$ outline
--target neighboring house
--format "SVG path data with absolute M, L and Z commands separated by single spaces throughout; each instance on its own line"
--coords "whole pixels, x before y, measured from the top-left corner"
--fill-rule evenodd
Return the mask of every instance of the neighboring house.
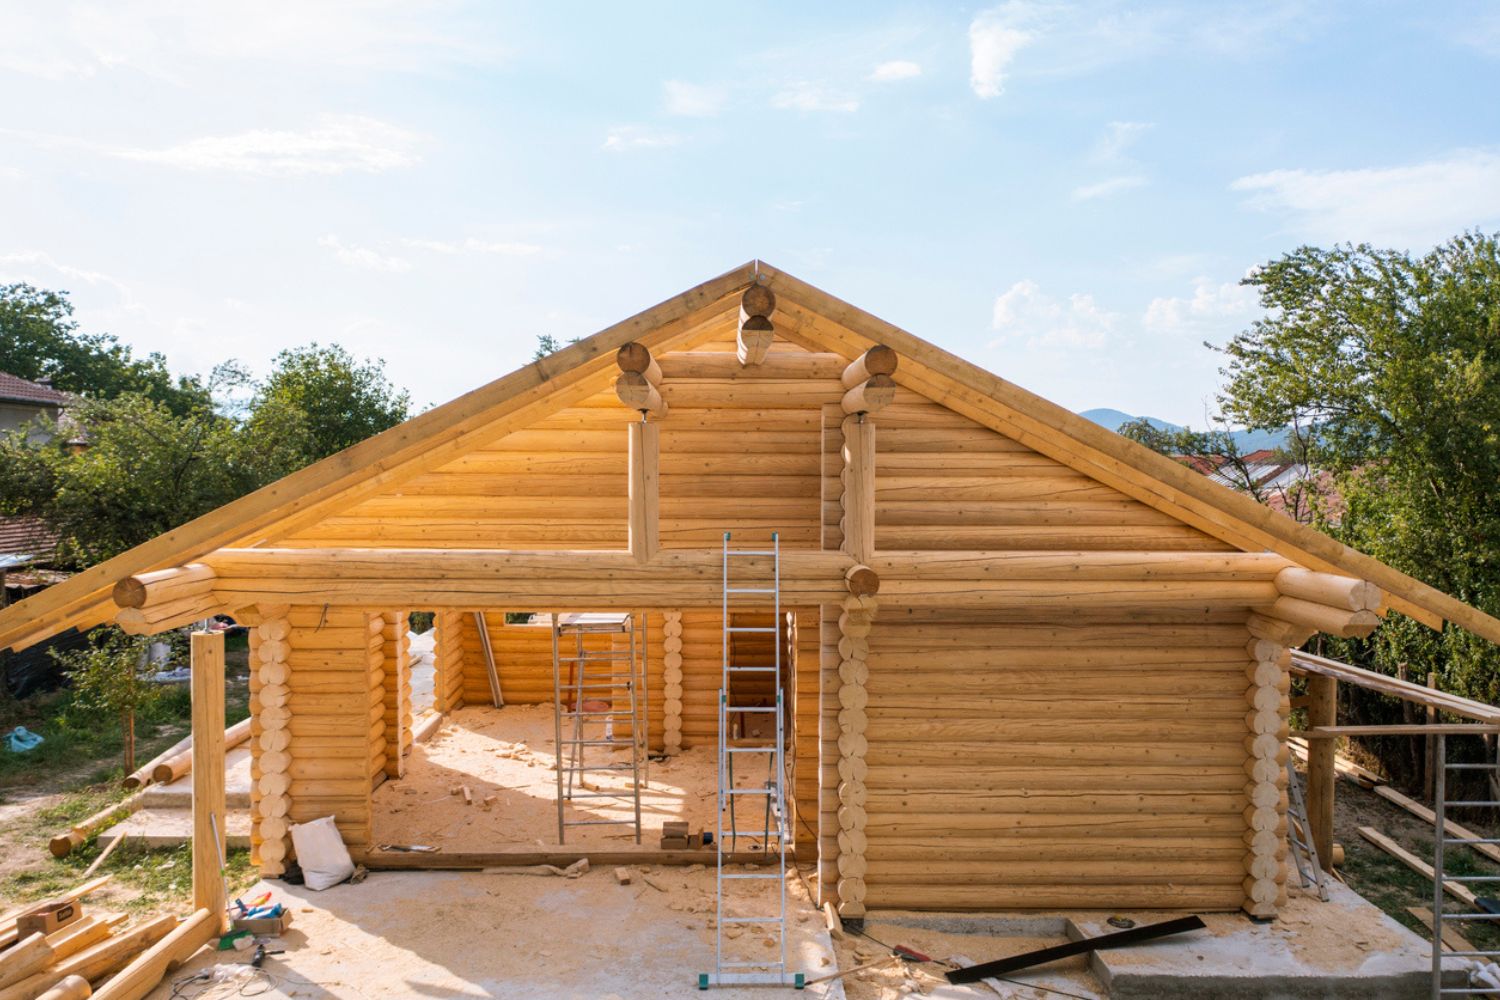
M 68 394 L 55 389 L 46 380 L 34 382 L 0 371 L 0 433 L 16 430 L 42 416 L 56 420 L 69 402 Z
M 1303 523 L 1313 523 L 1315 498 L 1317 514 L 1332 523 L 1337 523 L 1344 506 L 1329 474 L 1287 457 L 1284 453 L 1269 449 L 1259 449 L 1242 455 L 1238 462 L 1231 462 L 1221 456 L 1173 456 L 1176 460 L 1200 473 L 1213 482 L 1253 497 L 1268 507 Z

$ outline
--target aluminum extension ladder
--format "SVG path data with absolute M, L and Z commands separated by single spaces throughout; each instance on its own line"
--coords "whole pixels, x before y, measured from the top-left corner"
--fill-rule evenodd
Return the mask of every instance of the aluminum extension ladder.
M 1445 996 L 1493 996 L 1496 992 L 1492 987 L 1472 986 L 1443 986 L 1443 958 L 1466 958 L 1488 963 L 1500 962 L 1500 950 L 1445 951 L 1442 945 L 1444 922 L 1449 921 L 1471 920 L 1500 921 L 1500 913 L 1490 912 L 1480 905 L 1481 912 L 1444 913 L 1445 894 L 1448 884 L 1481 886 L 1500 882 L 1500 876 L 1450 876 L 1445 869 L 1446 848 L 1450 845 L 1500 844 L 1500 838 L 1449 837 L 1445 812 L 1448 806 L 1500 808 L 1500 802 L 1492 799 L 1447 802 L 1446 797 L 1447 771 L 1488 771 L 1500 777 L 1500 763 L 1447 763 L 1446 735 L 1439 734 L 1432 737 L 1434 756 L 1434 884 L 1432 910 L 1433 920 L 1431 997 L 1435 1000 Z
M 1311 832 L 1301 780 L 1289 756 L 1286 766 L 1288 778 L 1289 807 L 1288 812 L 1288 845 L 1302 886 L 1315 888 L 1320 901 L 1329 902 L 1329 892 L 1326 879 Z
M 722 637 L 722 671 L 718 702 L 718 767 L 717 790 L 715 967 L 712 973 L 699 973 L 697 984 L 701 991 L 717 985 L 777 985 L 803 988 L 804 974 L 787 972 L 786 852 L 791 834 L 787 805 L 785 775 L 785 728 L 781 679 L 779 533 L 772 533 L 772 549 L 731 550 L 731 533 L 725 532 L 723 542 Z M 759 797 L 767 804 L 763 849 L 776 851 L 780 860 L 776 872 L 726 873 L 726 832 L 730 843 L 738 839 L 734 806 L 740 796 Z M 745 959 L 725 956 L 725 930 L 731 926 L 765 930 L 777 936 L 775 958 Z M 771 674 L 776 694 L 772 707 L 731 704 L 735 674 Z M 753 900 L 761 894 L 748 893 L 749 887 L 774 881 L 774 912 L 726 915 L 726 891 L 742 887 Z M 773 663 L 769 664 L 735 664 L 731 657 L 731 639 L 740 633 L 772 633 Z M 769 760 L 769 778 L 759 787 L 736 787 L 731 760 L 740 753 Z M 736 596 L 736 609 L 744 610 L 741 599 L 759 597 L 771 606 L 771 626 L 734 626 L 730 610 L 731 595 Z M 755 741 L 734 739 L 735 724 L 759 714 L 774 714 L 774 741 L 769 745 L 744 745 Z M 771 580 L 747 581 L 731 573 L 735 560 L 758 557 L 771 559 Z M 758 947 L 758 935 L 741 936 L 745 948 Z M 738 893 L 730 901 L 736 911 L 746 902 Z
M 642 843 L 641 796 L 644 768 L 649 767 L 647 746 L 645 630 L 636 627 L 634 614 L 622 620 L 616 616 L 560 615 L 551 614 L 553 661 L 558 841 L 564 844 L 567 828 L 633 824 L 636 844 Z M 608 799 L 633 801 L 633 819 L 575 818 L 566 815 L 569 802 Z M 629 771 L 630 788 L 612 791 L 589 788 L 585 779 L 591 773 L 621 774 Z M 612 751 L 629 748 L 630 761 L 589 761 L 589 749 Z M 587 649 L 589 635 L 611 636 L 610 649 Z M 596 737 L 587 730 L 595 722 L 602 722 L 604 732 Z M 623 648 L 612 641 L 617 634 L 625 637 Z M 608 704 L 602 708 L 589 708 L 590 702 Z M 631 732 L 628 739 L 619 735 L 625 727 Z

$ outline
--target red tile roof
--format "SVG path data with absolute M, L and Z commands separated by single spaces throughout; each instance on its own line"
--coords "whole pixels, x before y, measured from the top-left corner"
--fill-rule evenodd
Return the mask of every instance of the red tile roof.
M 34 561 L 47 562 L 54 554 L 58 539 L 39 519 L 23 517 L 0 517 L 0 557 L 8 555 L 26 555 L 34 557 Z
M 30 381 L 4 372 L 0 372 L 0 401 L 32 403 L 48 406 L 60 407 L 68 401 L 68 395 L 47 385 Z

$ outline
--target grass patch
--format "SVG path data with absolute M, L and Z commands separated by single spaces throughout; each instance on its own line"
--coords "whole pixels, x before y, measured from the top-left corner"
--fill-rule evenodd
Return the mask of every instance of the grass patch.
M 45 742 L 27 753 L 15 753 L 0 747 L 0 802 L 8 789 L 47 790 L 66 783 L 72 785 L 117 782 L 123 777 L 123 734 L 119 720 L 84 711 L 75 705 L 70 691 L 63 689 L 20 701 L 8 699 L 0 703 L 0 731 L 8 731 L 19 724 L 43 736 Z M 165 690 L 160 699 L 136 719 L 136 758 L 138 767 L 186 735 L 190 727 L 191 699 L 187 685 L 173 685 Z M 240 656 L 238 669 L 230 666 L 226 694 L 226 724 L 231 724 L 248 716 L 248 690 L 243 667 L 246 657 Z
M 192 899 L 192 875 L 191 846 L 187 844 L 169 848 L 151 848 L 125 843 L 108 858 L 94 875 L 111 874 L 116 885 L 134 890 L 134 895 L 122 903 L 125 909 L 134 913 L 182 912 L 190 907 Z M 35 868 L 14 873 L 0 881 L 0 898 L 16 903 L 37 901 L 53 897 L 83 882 L 83 872 L 100 853 L 96 841 L 91 841 L 64 859 L 53 859 Z M 225 877 L 231 898 L 257 882 L 259 872 L 251 865 L 248 849 L 231 849 L 228 853 Z

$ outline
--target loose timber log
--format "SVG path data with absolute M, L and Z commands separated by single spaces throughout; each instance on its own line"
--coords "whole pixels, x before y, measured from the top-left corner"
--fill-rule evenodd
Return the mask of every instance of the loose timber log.
M 883 345 L 876 345 L 871 347 L 844 368 L 840 377 L 845 390 L 852 389 L 868 380 L 873 376 L 892 376 L 898 367 L 898 356 L 894 350 Z
M 637 342 L 632 342 L 622 346 L 618 351 L 616 357 L 617 364 L 621 371 L 643 375 L 651 384 L 659 386 L 663 378 L 661 369 L 646 346 Z
M 134 959 L 93 994 L 99 1000 L 140 1000 L 152 991 L 171 967 L 187 960 L 193 953 L 220 933 L 221 918 L 205 909 L 198 909 L 168 934 Z
M 92 996 L 92 990 L 87 980 L 80 976 L 72 975 L 59 980 L 57 984 L 38 996 L 36 1000 L 84 1000 Z
M 644 374 L 623 372 L 615 381 L 616 395 L 623 404 L 631 409 L 646 413 L 658 419 L 666 416 L 668 409 L 656 385 L 652 384 Z
M 1350 611 L 1376 611 L 1381 605 L 1383 595 L 1379 588 L 1369 582 L 1293 566 L 1283 570 L 1277 575 L 1276 583 L 1281 594 L 1318 604 Z
M 152 767 L 151 778 L 155 783 L 164 784 L 177 780 L 192 771 L 194 757 L 192 746 L 192 736 L 183 741 L 186 747 Z M 228 752 L 248 740 L 252 733 L 252 720 L 247 718 L 224 730 L 222 738 L 224 751 Z
M 116 583 L 111 594 L 118 608 L 142 608 L 152 604 L 164 604 L 182 599 L 199 597 L 211 592 L 215 576 L 211 568 L 200 563 L 183 566 L 124 578 Z
M 127 797 L 122 801 L 99 811 L 53 836 L 49 841 L 49 850 L 54 857 L 61 858 L 68 856 L 74 849 L 82 845 L 93 833 L 112 822 L 117 816 L 134 812 L 139 805 L 140 794 Z
M 846 414 L 873 412 L 883 409 L 894 400 L 896 392 L 896 383 L 888 375 L 876 375 L 846 391 L 841 398 L 841 407 Z
M 54 958 L 53 949 L 48 943 L 45 935 L 39 932 L 30 934 L 0 954 L 0 987 L 8 987 L 21 981 L 50 965 Z
M 152 775 L 155 768 L 190 747 L 192 740 L 191 733 L 165 750 L 123 779 L 123 786 L 127 789 L 138 789 L 151 784 L 153 780 Z

